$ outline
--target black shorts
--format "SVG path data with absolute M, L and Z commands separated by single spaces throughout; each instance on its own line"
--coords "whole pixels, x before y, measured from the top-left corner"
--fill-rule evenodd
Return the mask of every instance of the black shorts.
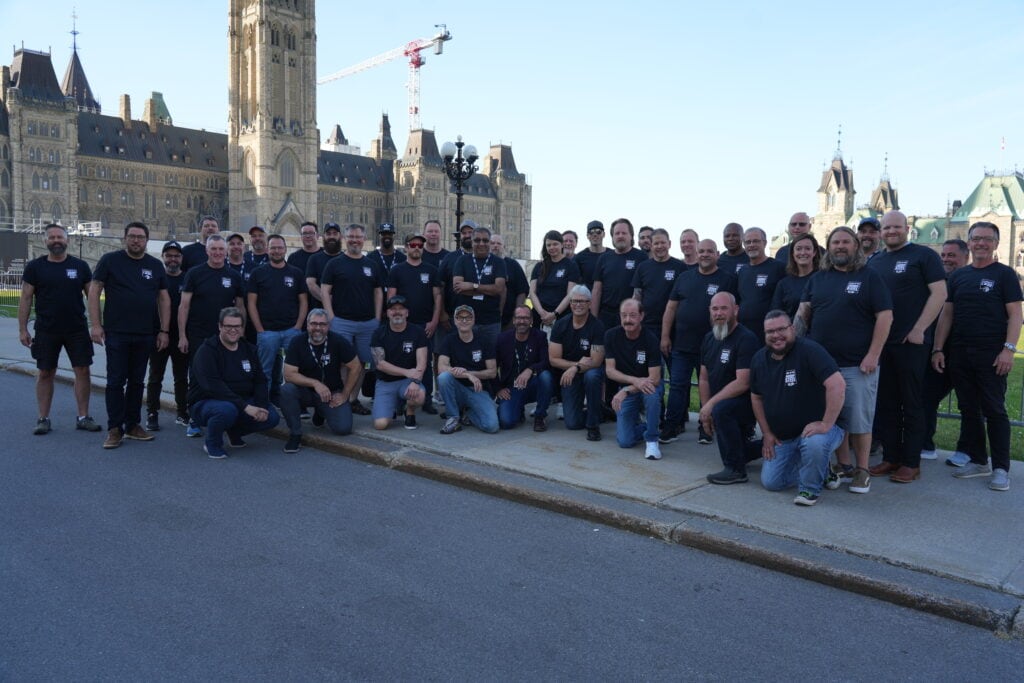
M 92 365 L 94 352 L 93 345 L 88 329 L 84 327 L 80 330 L 64 333 L 36 332 L 31 345 L 31 355 L 36 360 L 37 368 L 41 370 L 52 370 L 58 368 L 58 361 L 61 349 L 66 349 L 72 367 L 87 367 Z

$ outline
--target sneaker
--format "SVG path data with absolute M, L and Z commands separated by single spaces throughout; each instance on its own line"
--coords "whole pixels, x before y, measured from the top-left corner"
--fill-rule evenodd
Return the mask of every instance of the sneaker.
M 144 429 L 139 424 L 135 424 L 124 433 L 124 438 L 141 441 L 152 441 L 155 437 Z
M 145 425 L 146 430 L 151 432 L 160 430 L 158 415 L 158 413 L 149 413 L 147 416 L 146 427 Z
M 174 423 L 179 426 L 187 426 L 189 423 L 189 419 L 187 415 L 178 415 Z
M 438 411 L 431 401 L 427 401 L 421 408 L 422 412 L 429 415 L 437 415 Z
M 300 420 L 304 421 L 308 421 L 312 418 L 308 410 L 302 410 L 300 413 Z
M 546 417 L 538 416 L 534 417 L 534 421 L 533 432 L 543 432 L 547 431 L 547 422 Z
M 97 432 L 101 431 L 100 425 L 96 423 L 92 417 L 88 415 L 76 419 L 76 429 L 91 432 Z
M 227 438 L 228 445 L 233 448 L 238 449 L 246 447 L 247 444 L 242 437 L 236 434 L 232 434 L 230 431 L 226 431 L 225 434 Z
M 300 450 L 301 444 L 301 435 L 297 434 L 290 435 L 283 449 L 285 453 L 296 453 Z
M 228 454 L 221 448 L 212 448 L 204 443 L 203 449 L 207 454 L 209 458 L 214 459 L 223 459 L 228 457 Z
M 659 434 L 658 441 L 662 444 L 668 444 L 674 442 L 678 439 L 681 432 L 678 428 L 666 425 L 666 426 L 662 428 Z
M 463 414 L 460 421 L 462 426 L 471 426 L 471 421 L 468 411 L 464 414 Z
M 992 473 L 992 477 L 989 484 L 989 489 L 997 491 L 1008 491 L 1010 487 L 1008 472 L 1001 468 L 995 468 Z
M 970 456 L 962 452 L 956 451 L 953 455 L 946 459 L 946 464 L 953 467 L 962 467 L 966 465 L 971 461 Z
M 440 433 L 445 435 L 452 434 L 462 429 L 462 424 L 460 418 L 452 416 L 448 418 L 440 431 Z
M 826 479 L 825 485 L 828 490 L 835 490 L 839 488 L 841 484 L 845 483 L 849 484 L 853 480 L 854 474 L 854 467 L 851 465 L 843 465 L 839 463 L 830 464 L 829 473 Z
M 564 420 L 564 408 L 562 403 L 558 403 L 556 410 L 556 416 L 558 420 Z
M 660 460 L 662 457 L 658 441 L 650 441 L 646 443 L 645 458 L 649 460 Z
M 857 467 L 853 474 L 852 479 L 849 484 L 848 490 L 852 493 L 865 494 L 869 493 L 871 479 L 870 472 L 866 469 Z
M 587 435 L 586 437 L 588 441 L 592 441 L 594 442 L 602 440 L 602 436 L 599 428 L 595 427 L 590 427 L 592 428 L 587 428 Z
M 697 443 L 703 445 L 710 445 L 713 441 L 711 435 L 707 434 L 703 428 L 704 427 L 700 427 L 699 430 Z
M 794 499 L 794 504 L 801 506 L 813 506 L 818 502 L 819 496 L 806 491 L 800 491 Z
M 325 416 L 318 411 L 315 408 L 311 417 L 311 424 L 315 427 L 320 427 L 324 425 L 325 421 Z
M 720 485 L 727 485 L 739 483 L 745 483 L 749 481 L 746 473 L 733 470 L 728 467 L 719 472 L 707 475 L 707 479 L 710 483 Z
M 49 418 L 45 417 L 40 417 L 37 421 L 36 425 L 33 431 L 33 435 L 43 435 L 48 434 L 51 430 L 51 423 Z
M 351 401 L 351 410 L 354 415 L 367 416 L 371 415 L 371 410 L 362 405 L 362 403 L 358 401 Z
M 870 448 L 869 457 L 874 458 L 883 455 L 884 451 L 880 440 L 873 439 Z
M 103 449 L 113 449 L 119 447 L 122 443 L 123 433 L 120 427 L 110 428 L 107 437 L 103 444 Z
M 992 475 L 992 468 L 987 464 L 980 464 L 971 462 L 954 472 L 952 476 L 959 479 L 973 478 Z
M 417 429 L 417 425 L 416 418 L 415 414 L 406 414 L 404 424 L 405 429 L 412 430 Z
M 193 438 L 202 437 L 202 431 L 200 427 L 195 422 L 190 420 L 187 427 L 186 432 L 186 437 Z
M 922 450 L 919 457 L 923 460 L 937 460 L 938 458 L 937 452 L 934 450 Z

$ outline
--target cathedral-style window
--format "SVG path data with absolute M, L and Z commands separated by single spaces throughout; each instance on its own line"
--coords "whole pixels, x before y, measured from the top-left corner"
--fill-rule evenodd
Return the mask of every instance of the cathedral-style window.
M 282 156 L 280 167 L 280 185 L 283 187 L 294 187 L 295 183 L 295 166 L 293 158 L 288 153 Z
M 31 184 L 33 190 L 37 190 L 40 189 L 40 177 L 38 173 L 33 173 Z
M 10 185 L 10 178 L 8 172 L 4 169 L 0 169 L 0 188 L 8 188 Z
M 271 30 L 271 46 L 280 46 L 280 32 L 278 28 L 274 27 Z

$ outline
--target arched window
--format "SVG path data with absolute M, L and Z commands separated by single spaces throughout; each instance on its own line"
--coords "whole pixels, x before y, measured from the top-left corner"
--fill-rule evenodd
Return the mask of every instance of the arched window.
M 40 177 L 38 173 L 34 171 L 32 178 L 32 190 L 36 190 L 40 189 L 41 182 L 40 181 Z
M 0 169 L 0 188 L 8 188 L 10 185 L 10 178 L 8 173 L 6 169 Z
M 243 180 L 246 185 L 251 186 L 255 184 L 255 159 L 251 149 L 246 149 L 243 159 Z
M 286 152 L 281 155 L 279 167 L 280 173 L 280 185 L 283 187 L 295 187 L 295 163 L 293 155 L 289 152 Z
M 42 215 L 42 210 L 41 205 L 35 201 L 31 203 L 29 212 L 32 219 L 37 221 L 41 219 Z
M 55 192 L 59 191 L 58 175 L 55 171 L 51 178 L 51 185 L 50 189 Z
M 59 223 L 62 217 L 62 207 L 59 201 L 55 201 L 51 207 L 51 216 L 52 222 Z

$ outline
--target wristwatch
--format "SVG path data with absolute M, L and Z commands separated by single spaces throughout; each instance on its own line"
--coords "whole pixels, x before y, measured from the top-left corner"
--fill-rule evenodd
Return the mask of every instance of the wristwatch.
M 1006 342 L 1003 346 L 1004 348 L 1009 350 L 1013 353 L 1017 353 L 1017 347 L 1012 343 Z
M 478 290 L 479 288 L 479 283 L 474 283 L 473 286 L 474 290 Z

